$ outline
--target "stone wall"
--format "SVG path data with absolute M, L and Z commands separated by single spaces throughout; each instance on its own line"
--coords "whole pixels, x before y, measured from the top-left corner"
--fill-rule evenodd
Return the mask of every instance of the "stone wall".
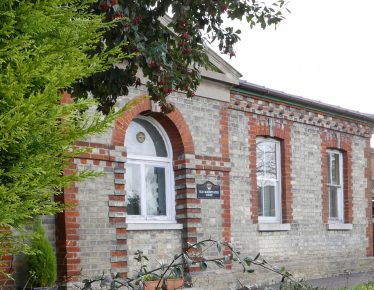
M 128 231 L 128 256 L 129 262 L 128 273 L 129 277 L 136 276 L 141 264 L 134 260 L 136 250 L 141 250 L 143 253 L 149 260 L 147 263 L 148 270 L 160 267 L 162 263 L 167 264 L 173 260 L 175 254 L 181 253 L 182 249 L 181 236 L 181 230 L 150 230 L 134 231 Z
M 187 243 L 210 238 L 229 241 L 244 255 L 254 256 L 258 253 L 275 265 L 286 266 L 299 277 L 312 278 L 338 274 L 345 270 L 359 271 L 373 268 L 373 260 L 366 257 L 372 255 L 372 222 L 368 220 L 369 205 L 368 192 L 369 185 L 368 174 L 369 163 L 366 151 L 369 138 L 367 125 L 327 113 L 261 98 L 247 94 L 232 94 L 230 104 L 213 98 L 196 97 L 189 100 L 181 93 L 174 93 L 168 98 L 176 107 L 176 112 L 164 117 L 159 114 L 149 101 L 140 102 L 116 122 L 114 131 L 108 130 L 103 136 L 95 136 L 84 142 L 96 148 L 91 153 L 75 160 L 75 170 L 89 169 L 105 173 L 103 176 L 77 184 L 72 191 L 78 206 L 71 216 L 76 216 L 72 228 L 77 227 L 77 235 L 71 236 L 77 247 L 72 250 L 76 268 L 82 269 L 81 275 L 91 276 L 105 272 L 119 272 L 131 277 L 140 266 L 133 260 L 136 249 L 143 250 L 150 260 L 150 267 L 157 267 L 160 261 L 169 260 L 186 247 Z M 176 200 L 176 219 L 179 229 L 132 229 L 126 220 L 125 179 L 126 148 L 123 142 L 126 129 L 133 118 L 144 113 L 155 118 L 165 129 L 173 145 Z M 282 226 L 263 231 L 258 221 L 256 186 L 256 166 L 255 145 L 257 135 L 277 138 L 282 144 Z M 326 197 L 326 149 L 332 147 L 345 150 L 347 158 L 347 180 L 345 229 L 329 230 Z M 211 267 L 204 274 L 195 267 L 190 274 L 197 289 L 229 289 L 239 280 L 248 285 L 274 282 L 277 277 L 261 271 L 255 275 L 243 275 L 239 265 L 227 264 L 225 269 Z M 220 199 L 196 199 L 196 185 L 209 181 L 221 187 Z M 120 100 L 120 107 L 130 99 L 145 94 L 144 88 L 131 89 L 130 96 Z M 214 257 L 216 252 L 213 248 L 206 252 L 207 256 Z

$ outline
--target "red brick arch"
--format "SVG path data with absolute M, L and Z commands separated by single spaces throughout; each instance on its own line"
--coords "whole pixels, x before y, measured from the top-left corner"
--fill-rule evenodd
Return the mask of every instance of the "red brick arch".
M 142 114 L 149 115 L 156 119 L 163 127 L 167 133 L 172 145 L 174 157 L 181 153 L 188 154 L 194 154 L 194 147 L 191 134 L 187 125 L 181 113 L 176 109 L 172 112 L 166 115 L 161 113 L 156 113 L 151 111 L 151 101 L 144 96 L 140 96 L 131 101 L 136 104 L 130 109 L 124 112 L 117 120 L 114 127 L 112 136 L 111 145 L 118 146 L 123 146 L 125 141 L 125 136 L 128 126 L 135 117 Z

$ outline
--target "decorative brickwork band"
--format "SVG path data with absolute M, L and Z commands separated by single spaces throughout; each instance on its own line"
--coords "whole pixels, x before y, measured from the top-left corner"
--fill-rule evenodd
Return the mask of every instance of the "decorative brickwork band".
M 329 220 L 329 207 L 327 181 L 327 172 L 328 168 L 327 159 L 327 149 L 336 149 L 342 152 L 343 156 L 343 174 L 344 178 L 343 182 L 344 194 L 344 223 L 352 223 L 353 217 L 352 194 L 352 140 L 350 136 L 342 134 L 338 134 L 334 132 L 328 132 L 322 129 L 321 130 L 321 153 L 322 175 L 322 219 L 324 224 L 328 224 Z
M 258 201 L 257 184 L 256 161 L 256 141 L 257 137 L 270 137 L 279 140 L 281 143 L 281 177 L 282 191 L 281 195 L 282 215 L 282 223 L 292 223 L 293 219 L 292 208 L 292 198 L 291 175 L 291 144 L 290 146 L 291 138 L 291 131 L 287 121 L 265 117 L 254 116 L 251 114 L 247 114 L 249 121 L 248 125 L 249 131 L 249 141 L 250 155 L 249 159 L 250 169 L 250 177 L 251 187 L 250 191 L 251 197 L 251 205 L 252 219 L 253 223 L 258 223 Z
M 371 138 L 371 129 L 368 124 L 357 120 L 350 120 L 338 117 L 335 115 L 322 111 L 304 108 L 300 106 L 287 104 L 267 98 L 264 96 L 258 97 L 250 95 L 237 94 L 231 95 L 230 102 L 230 109 L 237 110 L 258 115 L 264 115 L 273 118 L 277 118 L 287 120 L 290 122 L 294 122 L 321 127 L 344 133 L 347 133 L 368 138 Z

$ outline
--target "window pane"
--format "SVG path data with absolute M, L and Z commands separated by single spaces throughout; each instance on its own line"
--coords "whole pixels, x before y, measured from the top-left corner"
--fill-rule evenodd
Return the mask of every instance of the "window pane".
M 340 160 L 340 156 L 338 153 L 334 153 L 332 154 L 331 155 L 331 184 L 340 185 L 340 173 L 339 175 L 340 166 L 339 162 Z
M 265 142 L 265 166 L 266 176 L 267 178 L 276 179 L 277 177 L 277 171 L 276 152 L 276 143 L 272 142 Z
M 167 157 L 167 152 L 165 144 L 163 139 L 161 135 L 157 129 L 153 125 L 147 121 L 142 119 L 136 119 L 131 122 L 127 130 L 125 140 L 128 153 L 132 154 L 156 157 Z
M 146 166 L 145 169 L 146 193 L 147 215 L 166 215 L 166 198 L 165 175 L 165 168 L 161 167 Z
M 276 215 L 275 204 L 276 204 L 275 195 L 275 183 L 273 182 L 264 181 L 258 180 L 257 188 L 258 190 L 258 194 L 259 216 L 271 217 L 275 217 Z
M 265 177 L 264 158 L 264 141 L 263 143 L 262 141 L 257 143 L 256 152 L 256 168 L 257 178 L 263 178 Z
M 136 164 L 127 163 L 126 166 L 126 172 L 125 177 L 126 183 L 127 205 L 127 209 L 128 215 L 140 215 L 141 213 L 141 202 L 140 198 L 141 186 L 140 179 L 141 181 L 140 174 L 141 176 L 140 169 L 140 165 Z
M 268 216 L 275 217 L 275 186 L 273 185 L 266 185 L 264 188 L 264 216 Z
M 338 212 L 338 191 L 336 187 L 330 186 L 328 187 L 329 193 L 329 214 L 330 218 L 337 218 L 339 217 Z

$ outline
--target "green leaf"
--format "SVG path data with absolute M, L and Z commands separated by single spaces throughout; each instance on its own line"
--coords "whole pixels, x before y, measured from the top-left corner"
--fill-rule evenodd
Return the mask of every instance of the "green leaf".
M 218 267 L 223 268 L 224 268 L 224 263 L 220 260 L 215 260 L 213 261 Z
M 199 265 L 202 271 L 205 271 L 206 270 L 208 266 L 206 262 L 204 261 L 203 261 L 199 263 Z
M 222 248 L 221 243 L 219 242 L 216 243 L 217 250 L 220 254 L 222 250 Z
M 251 266 L 252 262 L 253 261 L 249 258 L 245 258 L 244 260 L 246 264 L 248 267 Z

